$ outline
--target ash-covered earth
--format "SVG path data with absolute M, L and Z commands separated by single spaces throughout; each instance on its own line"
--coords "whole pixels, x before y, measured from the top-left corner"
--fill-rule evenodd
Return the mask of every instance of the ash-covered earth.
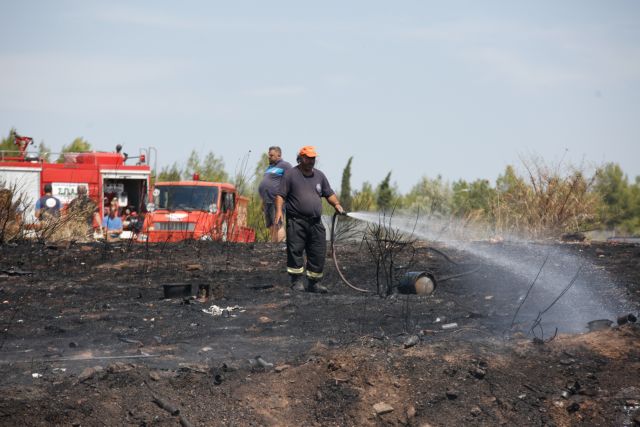
M 0 388 L 0 425 L 152 426 L 188 425 L 219 426 L 235 425 L 320 426 L 401 425 L 421 426 L 490 425 L 640 425 L 640 327 L 632 321 L 640 306 L 640 246 L 629 244 L 524 244 L 475 242 L 460 250 L 437 245 L 435 252 L 428 242 L 417 242 L 396 255 L 392 264 L 376 265 L 366 244 L 356 242 L 337 245 L 335 254 L 346 279 L 371 293 L 356 292 L 342 282 L 330 257 L 324 275 L 330 294 L 294 293 L 289 289 L 282 244 L 235 244 L 215 242 L 189 242 L 165 245 L 109 244 L 104 243 L 41 245 L 26 243 L 0 246 Z M 438 284 L 433 295 L 375 295 L 376 287 L 400 282 L 410 270 L 432 272 Z M 186 285 L 170 289 L 178 295 L 165 299 L 165 285 Z

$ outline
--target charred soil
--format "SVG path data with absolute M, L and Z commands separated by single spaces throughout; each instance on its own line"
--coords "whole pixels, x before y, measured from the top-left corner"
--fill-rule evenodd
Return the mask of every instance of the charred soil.
M 538 288 L 533 279 L 476 255 L 496 248 L 521 260 L 530 255 L 526 248 L 478 243 L 472 253 L 443 247 L 451 261 L 419 243 L 397 257 L 389 272 L 397 281 L 408 271 L 429 271 L 437 278 L 461 275 L 442 282 L 431 296 L 401 295 L 380 296 L 356 292 L 343 284 L 328 257 L 324 282 L 331 291 L 324 295 L 290 291 L 282 245 L 191 242 L 165 245 L 93 244 L 39 245 L 26 243 L 0 247 L 0 388 L 0 425 L 135 425 L 140 426 L 201 425 L 379 426 L 383 425 L 438 426 L 464 425 L 640 425 L 640 329 L 637 323 L 616 324 L 616 315 L 637 314 L 640 306 L 640 246 L 628 244 L 537 244 L 544 250 L 561 250 L 580 262 L 580 270 L 574 265 L 559 266 L 580 274 L 580 286 L 560 296 L 566 282 L 552 296 L 574 307 L 565 326 L 560 304 L 544 312 L 549 302 L 536 303 Z M 338 245 L 336 252 L 346 278 L 365 289 L 376 290 L 376 266 L 361 243 Z M 577 294 L 587 292 L 609 308 L 601 330 L 588 331 L 586 320 L 598 320 L 600 316 L 590 308 L 581 308 Z M 165 299 L 164 285 L 189 285 L 179 290 L 188 294 Z

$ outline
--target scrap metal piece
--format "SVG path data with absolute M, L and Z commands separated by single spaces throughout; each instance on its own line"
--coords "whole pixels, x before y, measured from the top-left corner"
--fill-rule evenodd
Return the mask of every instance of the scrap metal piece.
M 618 325 L 622 325 L 628 323 L 634 323 L 637 321 L 637 317 L 630 313 L 625 315 L 624 315 L 617 318 L 617 323 Z
M 401 280 L 398 286 L 398 292 L 402 294 L 430 295 L 435 291 L 436 285 L 435 277 L 430 273 L 423 271 L 415 271 L 411 272 L 407 272 Z

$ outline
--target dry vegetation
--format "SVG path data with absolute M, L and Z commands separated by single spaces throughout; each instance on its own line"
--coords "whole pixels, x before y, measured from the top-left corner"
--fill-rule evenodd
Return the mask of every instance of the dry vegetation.
M 492 216 L 495 220 L 495 230 L 500 233 L 524 235 L 533 238 L 556 237 L 565 232 L 583 231 L 595 223 L 599 197 L 591 191 L 596 176 L 587 179 L 581 171 L 575 171 L 565 176 L 539 162 L 530 162 L 524 162 L 528 174 L 529 184 L 520 179 L 513 179 L 504 192 L 498 192 L 492 204 Z

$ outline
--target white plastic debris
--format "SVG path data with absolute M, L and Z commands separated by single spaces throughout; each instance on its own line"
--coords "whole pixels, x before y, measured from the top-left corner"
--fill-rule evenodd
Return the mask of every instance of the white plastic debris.
M 220 307 L 216 305 L 212 305 L 207 309 L 203 309 L 202 311 L 213 316 L 222 316 L 225 312 L 230 313 L 233 311 L 238 310 L 240 311 L 243 308 L 238 305 L 232 306 L 228 306 L 225 308 Z
M 35 378 L 39 378 L 43 377 L 43 374 L 37 373 L 32 373 L 32 377 Z
M 452 329 L 458 327 L 458 324 L 454 322 L 452 323 L 444 324 L 442 325 L 442 329 Z
M 261 357 L 262 356 L 258 356 L 255 358 L 255 362 L 256 362 L 258 366 L 260 366 L 264 368 L 271 368 L 275 365 L 272 363 L 268 362 Z

